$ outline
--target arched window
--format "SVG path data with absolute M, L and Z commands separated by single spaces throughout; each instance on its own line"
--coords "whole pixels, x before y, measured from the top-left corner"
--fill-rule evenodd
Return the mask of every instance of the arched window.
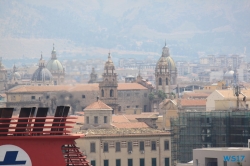
M 159 85 L 162 85 L 162 80 L 163 79 L 159 78 Z
M 102 88 L 101 92 L 101 96 L 104 97 L 104 90 Z
M 166 85 L 168 85 L 168 78 L 166 78 Z
M 111 89 L 110 92 L 110 97 L 113 97 L 114 95 L 113 89 Z

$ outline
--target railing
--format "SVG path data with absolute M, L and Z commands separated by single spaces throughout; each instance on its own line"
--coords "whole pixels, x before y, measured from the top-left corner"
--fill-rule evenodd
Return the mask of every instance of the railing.
M 0 137 L 5 136 L 38 136 L 59 135 L 66 135 L 71 132 L 69 129 L 72 129 L 75 122 L 69 120 L 78 119 L 75 117 L 26 117 L 22 118 L 18 117 L 13 117 L 11 118 L 0 118 Z
M 75 146 L 75 142 L 74 144 L 70 144 L 62 146 L 62 152 L 67 166 L 90 166 L 89 162 L 86 160 L 86 156 L 85 156 L 80 152 L 78 147 Z

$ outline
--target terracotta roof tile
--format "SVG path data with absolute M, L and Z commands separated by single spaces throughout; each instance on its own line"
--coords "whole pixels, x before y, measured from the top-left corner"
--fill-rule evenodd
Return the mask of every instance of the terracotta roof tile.
M 101 101 L 99 100 L 95 102 L 86 107 L 84 110 L 111 110 L 113 109 Z
M 116 89 L 121 90 L 146 90 L 147 88 L 141 85 L 142 84 L 134 83 L 118 83 L 118 88 Z
M 146 123 L 142 122 L 126 122 L 128 123 L 124 122 L 126 123 L 113 123 L 113 127 L 114 126 L 117 128 L 149 128 L 149 127 Z
M 159 113 L 154 112 L 152 113 L 147 113 L 137 114 L 127 115 L 123 115 L 131 122 L 136 122 L 137 120 L 137 118 L 155 118 Z
M 130 122 L 124 115 L 113 115 L 112 118 L 112 123 L 117 123 Z
M 183 106 L 206 106 L 206 100 L 202 100 L 200 99 L 201 100 L 196 99 L 198 100 L 194 99 L 181 99 L 180 103 L 182 107 Z

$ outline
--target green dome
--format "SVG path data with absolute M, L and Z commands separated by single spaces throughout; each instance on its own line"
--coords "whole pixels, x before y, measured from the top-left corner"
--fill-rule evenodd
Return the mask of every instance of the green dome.
M 64 71 L 63 67 L 60 61 L 56 59 L 52 59 L 47 63 L 46 68 L 52 73 L 63 73 Z

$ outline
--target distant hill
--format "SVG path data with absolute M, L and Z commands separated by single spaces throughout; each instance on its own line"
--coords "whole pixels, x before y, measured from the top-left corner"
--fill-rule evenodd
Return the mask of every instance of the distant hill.
M 109 49 L 115 52 L 117 56 L 136 56 L 141 57 L 149 55 L 159 55 L 164 44 L 165 39 L 171 50 L 171 54 L 175 56 L 186 56 L 191 58 L 197 57 L 199 52 L 205 52 L 205 54 L 220 54 L 243 53 L 245 47 L 250 49 L 250 28 L 249 24 L 250 16 L 250 1 L 246 0 L 223 0 L 219 1 L 215 0 L 204 1 L 196 0 L 183 0 L 179 1 L 173 0 L 168 1 L 160 0 L 93 0 L 89 1 L 75 0 L 65 0 L 57 1 L 45 0 L 41 1 L 27 0 L 0 0 L 0 56 L 6 58 L 23 56 L 33 57 L 40 56 L 40 51 L 44 52 L 45 56 L 49 57 L 54 42 L 61 56 L 68 56 L 73 55 L 86 56 L 99 55 L 106 56 Z

